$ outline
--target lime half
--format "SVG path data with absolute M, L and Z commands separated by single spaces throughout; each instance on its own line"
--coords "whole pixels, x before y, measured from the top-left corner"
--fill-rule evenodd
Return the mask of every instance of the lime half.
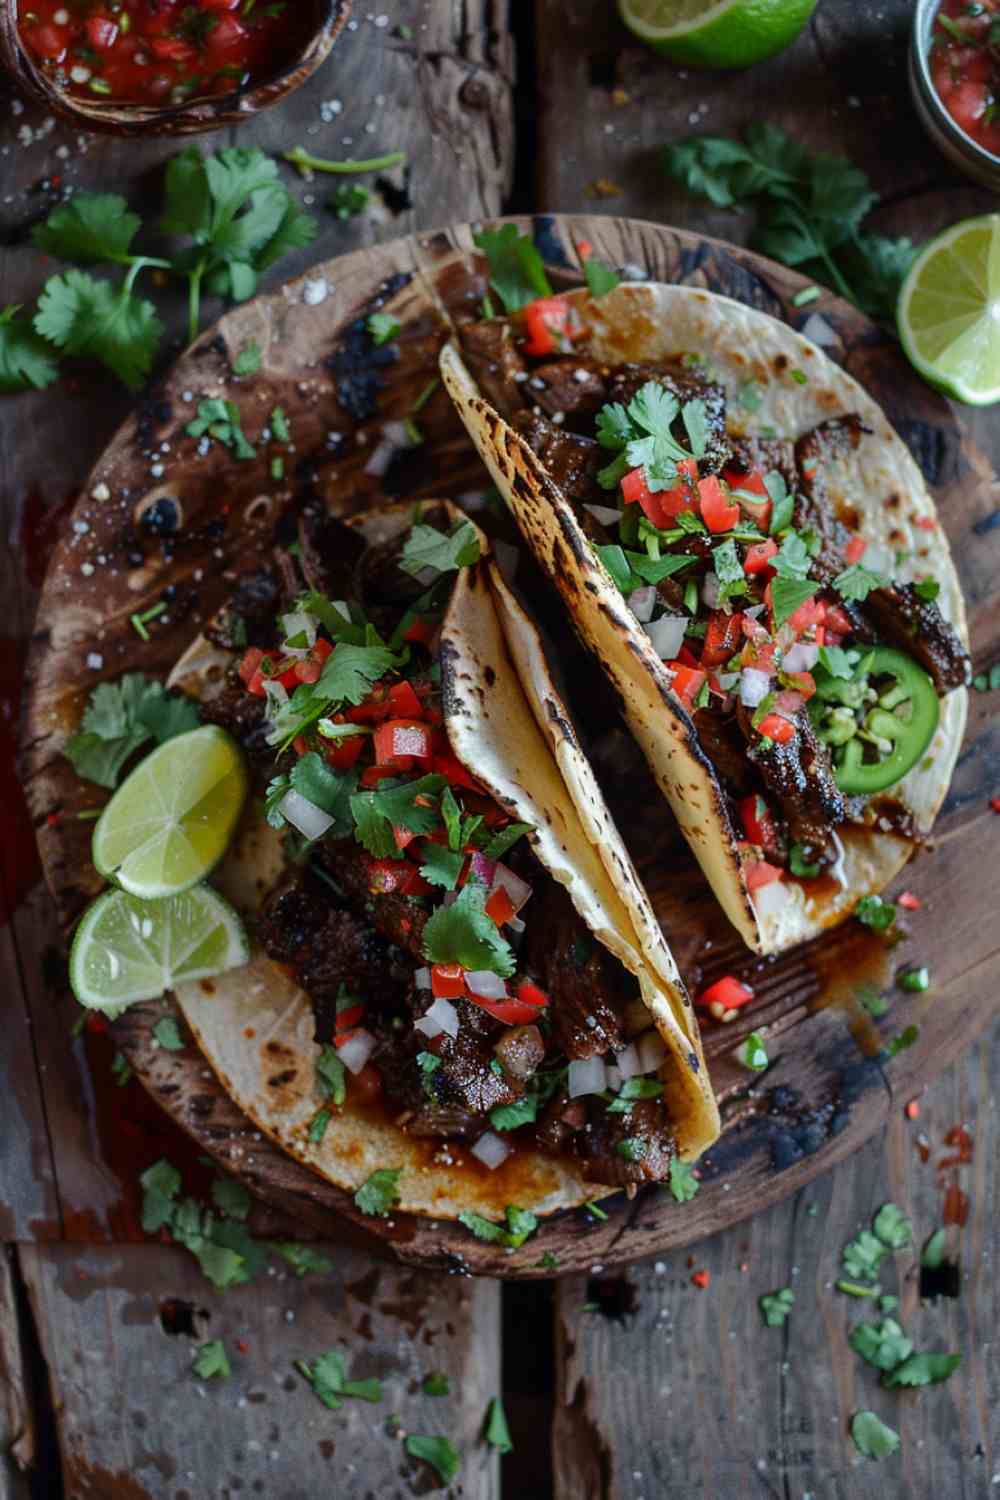
M 897 315 L 901 340 L 912 364 L 929 383 L 958 400 L 973 405 L 990 405 L 1000 400 L 1000 213 L 962 221 L 930 243 L 916 260 L 901 290 Z
M 742 68 L 765 59 L 784 49 L 798 36 L 814 10 L 817 0 L 618 0 L 623 21 L 636 36 L 662 54 L 678 62 L 706 68 Z
M 156 998 L 179 983 L 211 977 L 248 961 L 248 947 L 243 927 L 234 909 L 209 886 L 196 886 L 188 891 L 160 900 L 144 900 L 117 889 L 105 892 L 88 908 L 80 922 L 71 949 L 69 968 L 71 987 L 80 1004 L 100 1009 L 122 1007 L 140 1000 Z
M 206 726 L 172 738 L 143 760 L 109 801 L 95 827 L 92 845 L 93 862 L 101 875 L 115 879 L 128 892 L 146 898 L 171 896 L 194 885 L 212 869 L 228 846 L 248 789 L 243 757 L 235 743 L 221 728 Z

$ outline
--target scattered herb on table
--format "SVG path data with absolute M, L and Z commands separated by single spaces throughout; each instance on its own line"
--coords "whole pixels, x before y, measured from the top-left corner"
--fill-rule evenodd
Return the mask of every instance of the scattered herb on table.
M 867 1457 L 879 1459 L 892 1455 L 900 1448 L 900 1440 L 898 1434 L 871 1411 L 863 1410 L 855 1413 L 851 1423 L 851 1437 L 858 1451 Z
M 391 314 L 376 312 L 369 315 L 366 321 L 366 327 L 375 347 L 379 347 L 394 340 L 401 331 L 401 325 Z
M 423 1461 L 431 1466 L 445 1485 L 449 1485 L 459 1472 L 461 1457 L 447 1437 L 410 1434 L 404 1440 L 405 1451 L 411 1456 Z
M 334 1264 L 331 1258 L 307 1245 L 294 1242 L 268 1242 L 268 1248 L 283 1259 L 300 1279 L 308 1274 L 327 1274 L 333 1270 Z
M 224 1345 L 220 1339 L 205 1343 L 199 1347 L 192 1363 L 192 1371 L 201 1379 L 217 1378 L 226 1379 L 231 1375 L 231 1369 Z
M 765 1294 L 758 1299 L 761 1315 L 765 1324 L 770 1327 L 779 1327 L 783 1326 L 791 1311 L 795 1300 L 795 1292 L 790 1288 L 782 1288 L 770 1294 Z
M 862 898 L 856 903 L 853 914 L 861 923 L 877 933 L 885 933 L 896 921 L 897 909 L 895 904 L 877 895 L 871 895 Z
M 501 1456 L 514 1451 L 502 1399 L 495 1396 L 489 1404 L 485 1427 L 485 1439 L 488 1444 L 498 1450 Z
M 305 1360 L 295 1360 L 295 1367 L 309 1383 L 319 1400 L 331 1410 L 339 1410 L 346 1398 L 360 1399 L 375 1404 L 382 1400 L 382 1388 L 380 1379 L 348 1380 L 345 1358 L 339 1350 L 330 1350 L 311 1361 Z
M 921 1266 L 930 1269 L 938 1269 L 945 1263 L 947 1240 L 947 1230 L 942 1227 L 937 1230 L 928 1238 L 921 1252 Z
M 78 775 L 108 789 L 116 788 L 124 763 L 151 738 L 160 744 L 199 725 L 198 714 L 190 699 L 166 692 L 162 684 L 139 673 L 127 673 L 115 682 L 100 682 L 92 691 L 84 711 L 80 730 L 67 741 L 64 751 Z
M 691 1164 L 675 1158 L 671 1163 L 668 1184 L 669 1190 L 676 1201 L 682 1203 L 690 1201 L 700 1189 L 700 1183 Z
M 233 362 L 234 373 L 239 376 L 244 376 L 256 373 L 260 370 L 262 362 L 261 350 L 255 341 L 251 341 L 242 349 Z
M 439 1372 L 432 1372 L 423 1378 L 421 1388 L 424 1394 L 433 1397 L 448 1397 L 451 1393 L 450 1380 L 446 1374 Z
M 351 175 L 390 170 L 406 164 L 407 158 L 403 151 L 391 152 L 378 157 L 359 160 L 334 160 L 318 157 L 308 152 L 301 145 L 282 153 L 284 160 L 294 166 L 302 176 L 307 177 L 312 173 L 318 172 L 331 175 Z
M 518 1248 L 538 1229 L 538 1221 L 535 1215 L 514 1205 L 507 1205 L 505 1212 L 506 1225 L 496 1223 L 469 1209 L 459 1214 L 459 1220 L 476 1238 L 488 1243 L 499 1244 L 507 1248 Z
M 371 197 L 370 190 L 357 183 L 343 183 L 337 187 L 327 203 L 328 209 L 339 219 L 345 221 L 361 214 L 369 204 Z
M 186 1045 L 177 1022 L 172 1016 L 166 1016 L 157 1021 L 152 1030 L 152 1034 L 158 1046 L 169 1051 L 179 1051 L 184 1049 Z
M 973 678 L 972 685 L 975 690 L 983 693 L 1000 689 L 1000 662 L 992 664 L 987 673 L 978 674 Z

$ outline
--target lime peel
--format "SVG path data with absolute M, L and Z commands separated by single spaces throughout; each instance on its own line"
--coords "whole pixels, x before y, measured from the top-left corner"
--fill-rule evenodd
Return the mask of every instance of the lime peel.
M 618 0 L 622 19 L 635 36 L 672 60 L 697 67 L 718 68 L 744 68 L 782 51 L 798 36 L 814 11 L 817 0 Z
M 985 407 L 1000 401 L 1000 214 L 995 213 L 961 221 L 929 243 L 917 258 L 901 289 L 897 312 L 898 331 L 906 353 L 917 372 L 934 388 L 963 403 Z

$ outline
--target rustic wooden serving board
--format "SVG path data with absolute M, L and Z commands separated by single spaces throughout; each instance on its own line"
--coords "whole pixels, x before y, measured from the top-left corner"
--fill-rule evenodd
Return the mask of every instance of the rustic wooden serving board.
M 486 284 L 468 225 L 337 258 L 264 299 L 238 308 L 200 338 L 125 424 L 97 464 L 57 546 L 43 590 L 29 664 L 29 696 L 23 731 L 23 769 L 46 875 L 67 931 L 99 884 L 87 858 L 91 823 L 76 817 L 104 795 L 79 783 L 59 751 L 94 683 L 127 670 L 165 672 L 226 592 L 241 555 L 252 555 L 297 485 L 314 484 L 333 510 L 345 514 L 395 495 L 419 496 L 481 488 L 484 481 L 443 391 L 435 387 L 420 411 L 426 441 L 379 481 L 363 473 L 383 421 L 405 416 L 435 378 L 436 355 L 453 315 L 479 300 Z M 776 1202 L 854 1150 L 885 1121 L 894 1099 L 906 1098 L 971 1043 L 996 1011 L 991 972 L 998 956 L 989 800 L 1000 784 L 997 725 L 989 720 L 988 700 L 974 696 L 969 733 L 931 853 L 923 854 L 903 879 L 924 901 L 911 938 L 891 950 L 850 926 L 776 961 L 754 960 L 716 909 L 687 850 L 650 831 L 652 797 L 612 736 L 596 743 L 597 768 L 690 985 L 734 969 L 754 984 L 757 998 L 734 1026 L 707 1030 L 706 1049 L 724 1115 L 724 1135 L 701 1163 L 702 1191 L 682 1206 L 660 1189 L 606 1201 L 602 1221 L 582 1211 L 555 1217 L 518 1252 L 496 1252 L 455 1225 L 414 1220 L 366 1221 L 407 1262 L 507 1276 L 544 1276 L 543 1251 L 556 1256 L 560 1273 L 622 1263 L 692 1242 Z M 579 281 L 578 241 L 610 264 L 727 294 L 801 327 L 818 312 L 837 336 L 830 353 L 870 389 L 913 449 L 938 502 L 968 598 L 977 662 L 992 660 L 1000 639 L 1000 520 L 988 465 L 959 427 L 952 409 L 913 376 L 893 340 L 852 308 L 827 294 L 801 311 L 792 304 L 803 279 L 759 256 L 692 233 L 607 217 L 540 216 L 514 221 L 533 234 L 556 282 Z M 155 1098 L 231 1173 L 314 1231 L 330 1231 L 334 1213 L 360 1218 L 351 1199 L 255 1136 L 193 1048 L 170 1054 L 155 1045 L 150 1030 L 170 1001 L 135 1007 L 114 1026 L 116 1041 Z M 233 398 L 253 443 L 274 405 L 283 405 L 294 429 L 285 485 L 269 478 L 273 447 L 238 465 L 218 443 L 201 456 L 183 430 L 205 395 Z M 382 304 L 402 323 L 399 360 L 374 365 L 357 321 Z M 765 1033 L 772 1065 L 752 1080 L 728 1055 L 751 1028 Z M 931 966 L 935 984 L 925 997 L 904 997 L 892 986 L 895 970 L 916 959 Z M 877 1024 L 856 1002 L 860 984 L 874 984 L 892 1003 Z M 251 341 L 263 351 L 262 373 L 238 380 L 231 361 Z M 568 687 L 590 682 L 588 664 L 559 648 Z M 141 640 L 130 616 L 167 603 Z M 914 1027 L 917 1039 L 890 1059 L 891 1041 Z

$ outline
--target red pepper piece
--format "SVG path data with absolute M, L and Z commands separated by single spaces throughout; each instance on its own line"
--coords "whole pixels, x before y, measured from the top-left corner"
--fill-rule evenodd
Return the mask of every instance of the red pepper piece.
M 258 672 L 265 653 L 260 647 L 247 648 L 238 669 L 238 674 L 248 689 Z
M 739 506 L 730 502 L 728 491 L 724 491 L 718 478 L 713 475 L 701 480 L 698 485 L 699 503 L 702 517 L 710 532 L 717 533 L 732 529 L 739 521 Z
M 724 611 L 713 611 L 707 625 L 700 665 L 704 668 L 714 668 L 728 661 L 736 652 L 742 640 L 742 614 L 728 614 Z
M 463 998 L 465 994 L 465 972 L 462 966 L 457 964 L 434 964 L 431 969 L 432 992 L 435 997 L 448 999 Z
M 752 1001 L 754 990 L 732 974 L 727 974 L 702 991 L 696 998 L 696 1003 L 717 1014 L 717 1007 L 724 1013 L 733 1012 Z
M 811 628 L 824 625 L 826 617 L 826 604 L 820 599 L 812 597 L 803 602 L 789 617 L 787 623 L 794 632 L 799 635 L 803 634 Z
M 521 313 L 528 336 L 522 348 L 526 354 L 537 357 L 553 353 L 566 353 L 571 351 L 574 340 L 580 337 L 584 330 L 575 312 L 565 297 L 552 296 L 537 299 L 523 308 Z
M 762 736 L 772 740 L 777 744 L 781 745 L 789 743 L 794 737 L 796 732 L 794 725 L 788 720 L 777 714 L 768 714 L 757 727 Z
M 485 912 L 500 928 L 515 916 L 516 912 L 508 892 L 503 886 L 498 886 L 488 897 L 485 904 Z
M 897 897 L 897 904 L 905 909 L 909 911 L 916 911 L 921 909 L 922 905 L 921 899 L 913 893 L 909 891 L 904 891 Z
M 773 538 L 769 538 L 765 541 L 752 544 L 748 549 L 744 559 L 744 572 L 751 576 L 755 575 L 769 569 L 771 560 L 779 551 L 777 542 Z
M 690 707 L 707 678 L 704 669 L 687 667 L 678 659 L 665 664 L 674 673 L 671 684 L 675 693 Z
M 397 764 L 404 760 L 426 766 L 432 759 L 432 744 L 430 727 L 420 721 L 403 719 L 391 719 L 379 725 L 374 734 L 375 763 L 379 765 L 389 762 Z
M 783 877 L 784 872 L 782 868 L 762 860 L 749 860 L 743 864 L 743 875 L 748 891 L 752 892 Z
M 809 672 L 804 671 L 796 673 L 783 673 L 785 680 L 793 690 L 799 692 L 807 699 L 814 695 L 816 689 L 816 685 L 813 675 Z

